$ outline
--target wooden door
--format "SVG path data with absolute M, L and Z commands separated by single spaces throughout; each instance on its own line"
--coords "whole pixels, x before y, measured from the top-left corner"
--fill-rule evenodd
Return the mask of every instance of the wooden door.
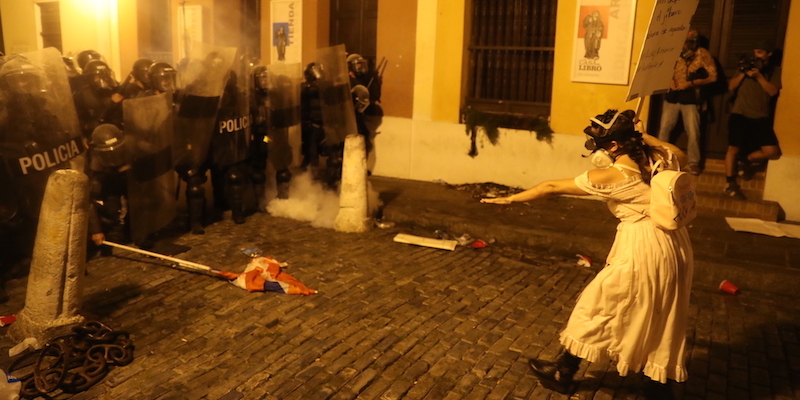
M 331 24 L 330 45 L 344 44 L 348 54 L 357 53 L 361 55 L 373 65 L 377 54 L 377 20 L 378 0 L 331 0 Z

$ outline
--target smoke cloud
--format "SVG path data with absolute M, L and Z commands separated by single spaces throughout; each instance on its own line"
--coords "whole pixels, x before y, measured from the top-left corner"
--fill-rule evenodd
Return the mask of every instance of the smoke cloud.
M 275 198 L 268 203 L 267 210 L 271 215 L 281 217 L 310 222 L 313 227 L 333 228 L 335 219 L 339 211 L 339 196 L 337 192 L 327 189 L 319 182 L 315 180 L 309 171 L 293 176 L 290 186 L 288 199 L 281 199 Z M 370 217 L 374 214 L 381 204 L 378 193 L 376 193 L 369 184 L 368 189 L 368 200 Z

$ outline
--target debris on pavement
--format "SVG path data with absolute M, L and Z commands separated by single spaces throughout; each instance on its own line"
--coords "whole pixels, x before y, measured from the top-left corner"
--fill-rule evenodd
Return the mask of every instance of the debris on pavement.
M 458 243 L 456 240 L 436 239 L 423 237 L 407 234 L 400 233 L 395 236 L 393 240 L 398 243 L 411 244 L 421 246 L 453 251 Z
M 476 239 L 472 244 L 471 247 L 476 249 L 488 247 L 488 243 L 480 239 Z
M 37 338 L 30 337 L 25 339 L 11 348 L 9 350 L 9 357 L 14 357 L 24 352 L 29 349 L 38 350 L 42 347 Z
M 724 280 L 719 284 L 719 289 L 724 292 L 735 295 L 740 293 L 740 289 L 735 285 L 729 281 L 728 280 Z
M 241 252 L 245 255 L 249 257 L 254 258 L 258 257 L 262 255 L 262 250 L 257 247 L 253 247 L 251 248 L 245 248 L 241 249 Z
M 458 244 L 462 246 L 466 246 L 472 242 L 472 237 L 468 234 L 464 233 L 459 237 L 456 240 Z
M 580 254 L 575 254 L 578 258 L 577 265 L 580 266 L 587 267 L 587 268 L 591 267 L 591 258 L 584 256 Z
M 16 321 L 16 315 L 12 314 L 13 315 L 4 316 L 0 316 L 0 327 L 6 326 L 11 324 Z
M 378 228 L 383 229 L 387 229 L 391 228 L 395 226 L 395 223 L 393 222 L 388 221 L 384 221 L 376 219 L 375 224 Z

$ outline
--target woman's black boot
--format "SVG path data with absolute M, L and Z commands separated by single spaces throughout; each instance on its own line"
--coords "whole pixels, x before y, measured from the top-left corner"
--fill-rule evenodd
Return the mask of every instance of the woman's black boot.
M 554 362 L 535 359 L 530 359 L 529 364 L 540 381 L 543 386 L 551 390 L 568 395 L 574 393 L 574 383 L 573 376 L 578 370 L 581 359 L 564 350 Z

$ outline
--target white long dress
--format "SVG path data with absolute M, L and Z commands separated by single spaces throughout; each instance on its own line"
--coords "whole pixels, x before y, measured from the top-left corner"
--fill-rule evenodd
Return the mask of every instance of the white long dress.
M 620 220 L 615 239 L 604 269 L 591 281 L 580 295 L 560 339 L 565 348 L 574 355 L 597 363 L 606 357 L 615 360 L 619 374 L 624 377 L 629 371 L 642 372 L 653 380 L 666 384 L 667 378 L 683 383 L 687 378 L 684 350 L 693 270 L 693 252 L 686 227 L 671 232 L 659 229 L 640 210 L 649 209 L 650 189 L 638 173 L 626 172 L 617 166 L 628 178 L 624 181 L 612 184 L 596 184 L 590 181 L 587 172 L 575 178 L 576 184 L 586 192 L 606 199 L 609 209 Z

